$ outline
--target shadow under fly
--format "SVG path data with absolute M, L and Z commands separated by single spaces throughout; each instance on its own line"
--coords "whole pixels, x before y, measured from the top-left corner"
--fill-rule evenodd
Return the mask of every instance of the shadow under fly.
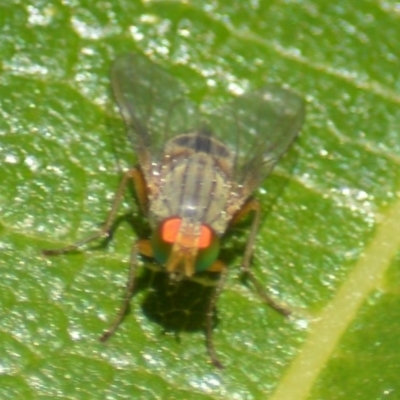
M 140 208 L 148 220 L 151 233 L 148 237 L 136 241 L 131 249 L 129 279 L 121 307 L 110 327 L 103 334 L 100 340 L 105 341 L 113 334 L 127 313 L 132 295 L 135 291 L 138 255 L 152 258 L 167 274 L 169 279 L 177 282 L 195 280 L 205 272 L 215 276 L 217 283 L 207 302 L 202 323 L 205 331 L 207 349 L 211 362 L 217 367 L 222 368 L 213 343 L 214 310 L 228 273 L 228 268 L 220 258 L 220 247 L 227 231 L 247 215 L 252 218 L 241 264 L 241 271 L 267 304 L 285 316 L 290 313 L 269 296 L 250 268 L 253 247 L 260 221 L 260 204 L 253 196 L 255 190 L 270 173 L 278 160 L 288 149 L 300 130 L 305 113 L 303 100 L 293 92 L 274 85 L 237 97 L 225 106 L 213 112 L 203 112 L 190 99 L 179 81 L 145 57 L 137 54 L 120 56 L 113 64 L 111 76 L 113 92 L 126 125 L 130 141 L 137 156 L 138 164 L 123 175 L 105 224 L 98 232 L 65 248 L 43 251 L 48 255 L 66 253 L 108 234 L 115 219 L 128 183 L 133 183 Z

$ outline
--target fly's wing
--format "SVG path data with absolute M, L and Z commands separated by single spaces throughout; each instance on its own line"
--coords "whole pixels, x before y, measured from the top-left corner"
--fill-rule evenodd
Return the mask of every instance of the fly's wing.
M 204 135 L 215 135 L 224 145 L 230 145 L 235 155 L 233 177 L 238 184 L 243 186 L 244 194 L 249 195 L 272 170 L 277 161 L 286 151 L 298 133 L 304 118 L 304 102 L 299 96 L 290 91 L 274 85 L 269 86 L 259 91 L 240 96 L 226 106 L 209 115 L 201 115 L 195 105 L 187 98 L 187 94 L 180 82 L 148 59 L 138 54 L 128 54 L 117 58 L 112 69 L 112 84 L 114 94 L 128 129 L 128 134 L 143 168 L 150 168 L 150 163 L 158 158 L 168 140 L 175 136 L 189 132 L 200 132 Z M 196 143 L 205 142 L 197 139 Z
M 287 150 L 297 135 L 304 120 L 305 110 L 304 102 L 300 96 L 288 90 L 275 85 L 271 85 L 261 90 L 240 96 L 226 106 L 207 116 L 207 123 L 217 138 L 231 147 L 235 155 L 233 177 L 237 184 L 243 186 L 243 192 L 245 196 L 250 195 L 267 175 L 271 173 L 273 168 L 279 159 Z
M 172 137 L 188 131 L 197 129 L 198 113 L 197 107 L 188 99 L 185 91 L 178 81 L 146 57 L 136 54 L 126 54 L 117 58 L 112 67 L 111 76 L 113 92 L 128 130 L 128 135 L 136 153 L 140 164 L 145 168 L 149 166 L 152 159 L 157 159 L 166 141 Z

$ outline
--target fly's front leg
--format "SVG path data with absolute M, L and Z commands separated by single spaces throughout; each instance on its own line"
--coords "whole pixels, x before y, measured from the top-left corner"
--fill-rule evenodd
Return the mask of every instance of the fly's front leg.
M 252 211 L 254 215 L 249 235 L 246 245 L 241 268 L 246 277 L 250 280 L 260 296 L 269 306 L 283 315 L 287 316 L 291 314 L 291 311 L 285 308 L 285 307 L 278 303 L 266 293 L 263 286 L 254 275 L 250 268 L 251 259 L 253 251 L 254 244 L 259 227 L 261 215 L 260 203 L 255 199 L 249 199 L 236 214 L 232 220 L 232 224 L 236 223 Z
M 130 257 L 130 264 L 129 275 L 127 284 L 123 300 L 114 320 L 106 331 L 102 335 L 100 338 L 100 341 L 104 342 L 108 340 L 115 332 L 125 317 L 129 309 L 130 300 L 133 296 L 135 291 L 136 277 L 136 272 L 138 264 L 138 255 L 142 254 L 152 258 L 152 253 L 150 243 L 148 240 L 140 240 L 133 245 Z
M 222 291 L 227 279 L 228 274 L 228 270 L 225 265 L 221 262 L 217 260 L 209 270 L 211 272 L 218 272 L 221 274 L 219 279 L 218 284 L 212 296 L 208 305 L 207 310 L 205 324 L 206 345 L 209 356 L 214 366 L 221 369 L 223 368 L 223 364 L 220 362 L 215 349 L 213 341 L 213 320 L 217 301 Z
M 147 204 L 147 198 L 145 192 L 145 182 L 141 171 L 137 168 L 132 168 L 125 173 L 115 194 L 111 209 L 104 224 L 103 225 L 100 230 L 91 235 L 68 246 L 59 249 L 43 250 L 43 255 L 57 255 L 67 253 L 101 237 L 109 235 L 111 228 L 116 216 L 116 214 L 120 206 L 129 180 L 133 180 L 140 206 L 145 211 Z

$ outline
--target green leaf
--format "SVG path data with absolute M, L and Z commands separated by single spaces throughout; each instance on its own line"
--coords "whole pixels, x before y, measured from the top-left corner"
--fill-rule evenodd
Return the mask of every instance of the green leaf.
M 400 236 L 400 158 L 399 9 L 397 1 L 362 0 L 358 2 L 304 1 L 201 2 L 147 1 L 92 2 L 80 0 L 42 2 L 35 0 L 28 3 L 14 1 L 0 5 L 1 40 L 0 113 L 0 209 L 1 283 L 0 399 L 122 399 L 143 398 L 312 400 L 317 399 L 395 399 L 399 398 Z M 109 66 L 118 53 L 143 52 L 184 81 L 196 101 L 206 101 L 210 107 L 225 102 L 237 89 L 254 90 L 271 81 L 290 86 L 308 100 L 307 118 L 301 137 L 274 175 L 266 181 L 258 194 L 264 208 L 264 221 L 257 240 L 253 263 L 256 275 L 275 297 L 293 309 L 295 316 L 288 321 L 267 307 L 251 288 L 241 283 L 237 266 L 248 227 L 239 228 L 229 242 L 230 278 L 218 304 L 218 320 L 214 332 L 215 346 L 226 368 L 219 372 L 209 364 L 203 337 L 196 315 L 205 307 L 206 289 L 188 285 L 193 294 L 166 314 L 165 293 L 171 288 L 158 277 L 144 272 L 143 286 L 131 305 L 131 313 L 106 345 L 97 341 L 119 306 L 127 276 L 129 253 L 141 223 L 134 228 L 123 220 L 108 247 L 49 258 L 41 255 L 41 249 L 62 247 L 94 231 L 105 218 L 123 170 L 135 161 L 110 95 Z M 128 193 L 121 214 L 138 215 L 137 206 Z

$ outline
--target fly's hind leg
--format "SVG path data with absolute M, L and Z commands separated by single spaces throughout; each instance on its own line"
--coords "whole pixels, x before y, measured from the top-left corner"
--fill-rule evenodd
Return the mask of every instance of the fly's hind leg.
M 55 249 L 47 249 L 42 251 L 44 255 L 50 256 L 55 255 L 64 254 L 74 250 L 86 244 L 102 237 L 109 236 L 111 228 L 115 220 L 116 214 L 120 206 L 129 180 L 133 180 L 135 186 L 136 192 L 140 206 L 144 211 L 147 205 L 146 190 L 144 179 L 141 171 L 137 168 L 132 168 L 125 173 L 115 194 L 111 209 L 103 226 L 96 232 L 89 236 L 63 248 Z
M 261 212 L 259 201 L 250 198 L 236 214 L 232 220 L 231 224 L 235 224 L 251 212 L 253 212 L 254 216 L 250 230 L 249 236 L 246 245 L 241 270 L 250 281 L 255 288 L 260 297 L 272 308 L 286 317 L 291 314 L 291 311 L 284 307 L 267 294 L 263 286 L 254 275 L 250 268 L 251 259 L 254 245 L 260 222 Z

